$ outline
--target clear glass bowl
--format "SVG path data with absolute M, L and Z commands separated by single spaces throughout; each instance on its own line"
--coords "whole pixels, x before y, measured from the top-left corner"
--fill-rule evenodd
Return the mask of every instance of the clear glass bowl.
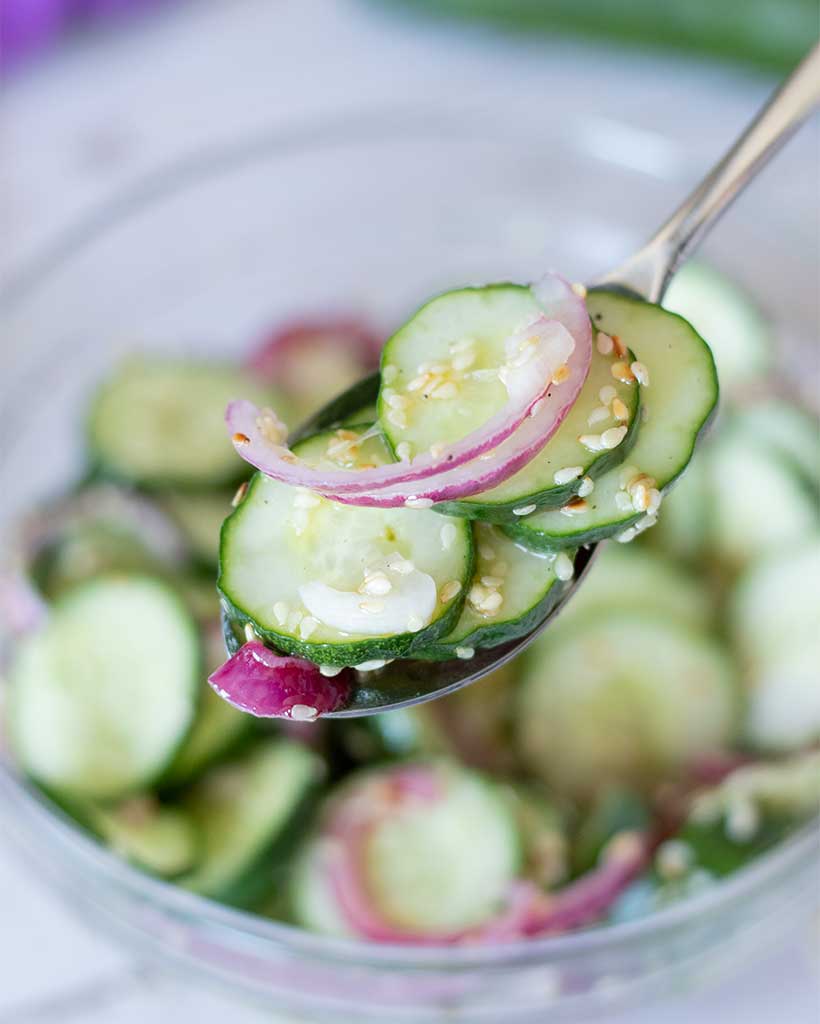
M 70 481 L 82 467 L 82 423 L 88 395 L 103 372 L 132 348 L 234 355 L 276 317 L 319 308 L 363 308 L 389 326 L 431 292 L 469 281 L 530 278 L 551 265 L 580 280 L 615 264 L 661 220 L 715 154 L 612 121 L 551 119 L 543 109 L 489 110 L 387 110 L 308 125 L 199 155 L 158 175 L 61 239 L 5 288 L 1 325 L 8 343 L 0 353 L 0 422 L 2 426 L 0 536 L 7 545 L 11 522 L 29 503 Z M 139 952 L 277 1009 L 301 1012 L 308 1021 L 532 1021 L 577 1019 L 703 981 L 776 937 L 813 904 L 819 843 L 817 827 L 810 826 L 749 868 L 697 898 L 638 922 L 510 946 L 413 950 L 326 939 L 203 900 L 128 867 L 74 828 L 0 758 L 0 810 L 4 832 L 40 875 L 91 919 Z M 793 189 L 756 187 L 755 215 L 728 217 L 711 248 L 719 262 L 757 292 L 793 353 L 813 338 L 816 238 Z

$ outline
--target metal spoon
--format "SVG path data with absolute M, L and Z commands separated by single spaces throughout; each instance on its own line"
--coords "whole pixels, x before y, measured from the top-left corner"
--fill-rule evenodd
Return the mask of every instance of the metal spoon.
M 625 291 L 650 302 L 659 302 L 674 274 L 734 200 L 809 115 L 820 100 L 820 45 L 815 46 L 775 93 L 736 142 L 682 204 L 642 248 L 619 267 L 593 282 L 591 288 Z M 347 706 L 324 717 L 357 717 L 399 709 L 447 695 L 479 679 L 522 652 L 548 626 L 584 580 L 594 560 L 598 545 L 593 544 L 578 551 L 574 579 L 546 619 L 527 636 L 498 647 L 477 652 L 472 659 L 440 662 L 400 660 L 382 669 L 361 674 Z M 358 404 L 349 392 L 329 404 L 299 430 L 300 437 L 331 425 L 335 420 L 334 407 L 338 401 L 349 407 L 367 402 L 365 395 L 377 385 L 373 378 L 353 386 L 362 401 Z

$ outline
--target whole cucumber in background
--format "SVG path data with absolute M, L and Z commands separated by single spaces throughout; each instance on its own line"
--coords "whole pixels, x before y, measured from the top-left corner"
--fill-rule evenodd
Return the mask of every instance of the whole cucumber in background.
M 817 37 L 818 27 L 816 0 L 670 0 L 662 4 L 654 0 L 462 0 L 389 0 L 392 4 L 426 13 L 488 21 L 506 30 L 534 33 L 564 33 L 611 40 L 617 43 L 669 48 L 697 55 L 742 62 L 772 71 L 787 71 L 805 54 Z

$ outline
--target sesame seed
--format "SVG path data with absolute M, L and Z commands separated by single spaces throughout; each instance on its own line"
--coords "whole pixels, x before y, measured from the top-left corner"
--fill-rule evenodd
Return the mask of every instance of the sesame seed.
M 590 495 L 594 489 L 594 482 L 590 476 L 584 476 L 577 492 L 578 497 L 584 498 Z
M 480 581 L 483 586 L 490 588 L 497 588 L 504 584 L 504 578 L 494 575 L 483 575 Z
M 409 405 L 409 401 L 407 397 L 399 394 L 391 394 L 386 400 L 388 405 L 393 409 L 403 410 Z
M 634 528 L 630 527 L 618 535 L 617 534 L 616 540 L 620 543 L 628 543 L 633 540 L 637 533 L 637 532 Z
M 373 575 L 366 579 L 362 587 L 364 593 L 375 596 L 384 596 L 392 590 L 392 585 L 389 579 L 383 573 L 379 573 Z
M 607 406 L 599 406 L 592 410 L 587 419 L 588 426 L 591 426 L 608 419 L 611 415 Z
M 614 346 L 612 338 L 607 334 L 603 332 L 599 332 L 597 336 L 596 346 L 598 351 L 601 355 L 609 355 L 613 350 Z
M 468 594 L 468 599 L 470 603 L 476 606 L 480 605 L 482 601 L 486 598 L 488 593 L 486 589 L 479 584 L 473 584 Z
M 277 601 L 273 607 L 273 613 L 278 625 L 283 626 L 286 624 L 290 610 L 288 605 L 282 601 Z
M 455 371 L 463 371 L 469 369 L 474 363 L 476 359 L 476 356 L 474 352 L 464 352 L 454 357 L 452 361 L 452 366 Z
M 302 620 L 299 626 L 299 632 L 302 639 L 308 640 L 319 624 L 317 620 L 311 616 L 305 616 Z
M 658 520 L 656 515 L 649 513 L 642 517 L 634 527 L 637 533 L 639 533 L 656 525 Z
M 446 450 L 447 446 L 444 442 L 437 442 L 430 446 L 430 455 L 435 459 L 440 459 Z
M 433 506 L 434 503 L 432 499 L 423 497 L 410 496 L 404 500 L 404 507 L 412 509 L 427 509 Z
M 321 675 L 328 678 L 332 678 L 340 674 L 343 670 L 341 666 L 319 665 L 319 671 Z
M 615 398 L 612 403 L 612 412 L 616 419 L 622 421 L 627 421 L 629 418 L 629 411 L 627 405 L 619 398 Z
M 410 381 L 407 386 L 407 392 L 414 392 L 422 389 L 431 379 L 429 374 L 425 373 L 417 376 Z
M 433 363 L 429 361 L 426 361 L 419 364 L 417 368 L 418 374 L 429 374 L 432 370 Z
M 318 712 L 316 708 L 308 705 L 300 704 L 294 704 L 290 710 L 290 719 L 297 721 L 314 721 L 318 716 Z
M 503 603 L 503 597 L 499 591 L 493 591 L 482 601 L 479 607 L 481 611 L 490 613 L 498 610 Z
M 558 385 L 562 383 L 568 379 L 570 375 L 569 367 L 565 364 L 563 364 L 555 370 L 552 376 L 551 381 L 553 384 Z
M 383 601 L 377 600 L 367 599 L 359 603 L 359 609 L 369 614 L 378 614 L 384 611 L 385 605 Z
M 384 383 L 389 384 L 395 380 L 399 373 L 399 369 L 396 365 L 389 364 L 384 367 L 381 374 Z
M 357 671 L 364 672 L 374 671 L 385 667 L 388 663 L 388 661 L 383 659 L 373 659 L 354 666 Z
M 529 415 L 532 417 L 536 417 L 543 407 L 545 403 L 545 398 L 540 398 L 533 404 L 530 410 Z
M 613 334 L 612 337 L 614 350 L 620 359 L 626 356 L 628 350 L 626 346 L 618 335 Z
M 574 565 L 572 559 L 564 552 L 560 552 L 556 557 L 554 563 L 554 570 L 557 578 L 562 581 L 567 581 L 573 577 L 574 573 Z
M 447 603 L 458 595 L 462 588 L 460 581 L 454 579 L 443 586 L 440 593 L 440 599 L 442 603 Z
M 456 384 L 451 381 L 438 385 L 431 393 L 431 397 L 442 400 L 443 399 L 450 399 L 456 397 L 458 390 Z
M 560 509 L 561 514 L 568 516 L 573 516 L 585 513 L 588 509 L 588 503 L 582 498 L 575 498 Z
M 583 466 L 570 466 L 556 471 L 553 478 L 556 485 L 562 485 L 571 482 L 583 474 Z
M 536 510 L 536 504 L 530 504 L 513 509 L 513 514 L 517 516 L 524 516 L 528 515 Z
M 253 625 L 249 622 L 247 622 L 244 627 L 244 633 L 246 642 L 250 643 L 259 642 L 259 637 Z
M 614 499 L 617 509 L 624 512 L 633 510 L 632 500 L 628 494 L 624 491 L 617 491 Z
M 647 487 L 642 483 L 637 483 L 630 491 L 632 498 L 632 504 L 636 511 L 647 511 L 649 500 Z
M 630 367 L 624 361 L 619 361 L 612 364 L 611 369 L 611 375 L 621 382 L 630 384 L 635 382 L 636 378 Z
M 298 610 L 294 610 L 289 615 L 287 623 L 287 627 L 292 633 L 297 629 L 301 622 L 304 614 Z
M 243 500 L 248 490 L 249 485 L 247 481 L 245 481 L 238 488 L 231 502 L 232 507 L 236 508 Z
M 447 550 L 452 547 L 457 538 L 457 529 L 454 524 L 448 523 L 441 527 L 440 534 L 441 542 L 444 549 Z
M 598 395 L 599 399 L 603 405 L 608 406 L 617 395 L 616 389 L 610 385 L 604 385 L 599 391 Z
M 412 449 L 410 443 L 406 441 L 403 441 L 398 444 L 396 448 L 396 453 L 401 461 L 408 462 L 412 459 Z
M 465 647 L 458 646 L 455 650 L 456 657 L 463 660 L 468 660 L 474 657 L 475 653 L 474 648 L 465 646 Z
M 233 434 L 232 440 L 235 445 L 245 445 L 250 444 L 250 438 L 246 434 L 239 432 Z
M 291 452 L 285 451 L 280 456 L 283 462 L 293 465 L 298 463 L 299 461 L 298 457 Z
M 407 621 L 407 630 L 410 632 L 417 632 L 421 630 L 424 624 L 421 618 L 412 614 Z
M 597 452 L 603 450 L 604 446 L 601 439 L 601 435 L 586 434 L 588 435 L 579 435 L 578 440 L 588 451 Z
M 397 392 L 393 389 L 388 387 L 384 387 L 381 392 L 381 395 L 388 403 L 391 398 L 395 396 Z
M 613 449 L 621 443 L 627 434 L 627 426 L 620 426 L 608 429 L 601 434 L 601 443 L 604 448 L 608 450 Z
M 392 409 L 387 413 L 387 418 L 390 423 L 400 428 L 406 428 L 407 424 L 407 420 L 403 411 L 396 409 Z
M 482 558 L 491 562 L 497 556 L 494 548 L 488 544 L 483 543 L 479 545 L 479 553 Z
M 633 361 L 630 365 L 630 369 L 641 386 L 648 387 L 649 385 L 649 372 L 645 364 L 638 361 Z
M 580 298 L 586 298 L 587 294 L 587 289 L 585 285 L 578 282 L 574 282 L 571 286 L 572 291 Z
M 305 509 L 313 508 L 321 504 L 321 499 L 315 494 L 307 490 L 297 489 L 293 502 L 294 508 Z
M 667 880 L 679 878 L 687 874 L 694 861 L 694 851 L 689 844 L 681 840 L 670 839 L 661 844 L 658 848 L 655 858 L 655 866 L 660 876 Z
M 650 515 L 657 513 L 660 507 L 662 499 L 661 492 L 656 488 L 649 488 L 648 497 L 647 511 Z
M 446 362 L 439 362 L 429 365 L 429 372 L 435 375 L 442 375 L 447 373 L 449 368 Z
M 407 575 L 413 572 L 415 567 L 412 561 L 405 559 L 397 553 L 388 557 L 386 564 L 387 568 L 401 575 Z

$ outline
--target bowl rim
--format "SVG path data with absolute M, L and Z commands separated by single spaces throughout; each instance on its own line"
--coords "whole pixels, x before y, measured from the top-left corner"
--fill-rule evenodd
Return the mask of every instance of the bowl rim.
M 0 751 L 0 812 L 11 810 L 7 832 L 10 836 L 26 819 L 30 839 L 36 828 L 55 839 L 94 871 L 133 892 L 155 907 L 187 916 L 240 939 L 250 939 L 327 963 L 433 970 L 510 968 L 555 962 L 616 947 L 639 944 L 729 906 L 763 889 L 767 882 L 820 857 L 820 816 L 811 820 L 776 847 L 703 892 L 633 921 L 593 926 L 585 930 L 515 942 L 459 947 L 448 945 L 418 947 L 329 937 L 213 901 L 150 875 L 127 863 L 86 833 L 67 814 L 17 772 Z M 197 149 L 143 176 L 56 234 L 0 286 L 0 317 L 12 313 L 77 254 L 139 213 L 178 194 L 260 160 L 416 137 L 451 138 L 455 128 L 462 136 L 478 138 L 491 117 L 501 130 L 521 138 L 521 115 L 511 118 L 505 106 L 492 110 L 482 98 L 473 104 L 388 104 L 306 118 L 296 125 L 275 127 Z M 597 120 L 634 143 L 636 132 L 668 143 L 676 160 L 664 171 L 627 165 L 629 170 L 663 181 L 684 180 L 701 164 L 698 153 L 659 133 L 646 133 L 644 128 L 607 117 Z M 598 148 L 588 143 L 592 137 L 568 130 L 567 121 L 545 118 L 538 124 L 538 145 L 551 138 L 592 161 L 605 162 Z M 586 115 L 593 127 L 597 119 Z

